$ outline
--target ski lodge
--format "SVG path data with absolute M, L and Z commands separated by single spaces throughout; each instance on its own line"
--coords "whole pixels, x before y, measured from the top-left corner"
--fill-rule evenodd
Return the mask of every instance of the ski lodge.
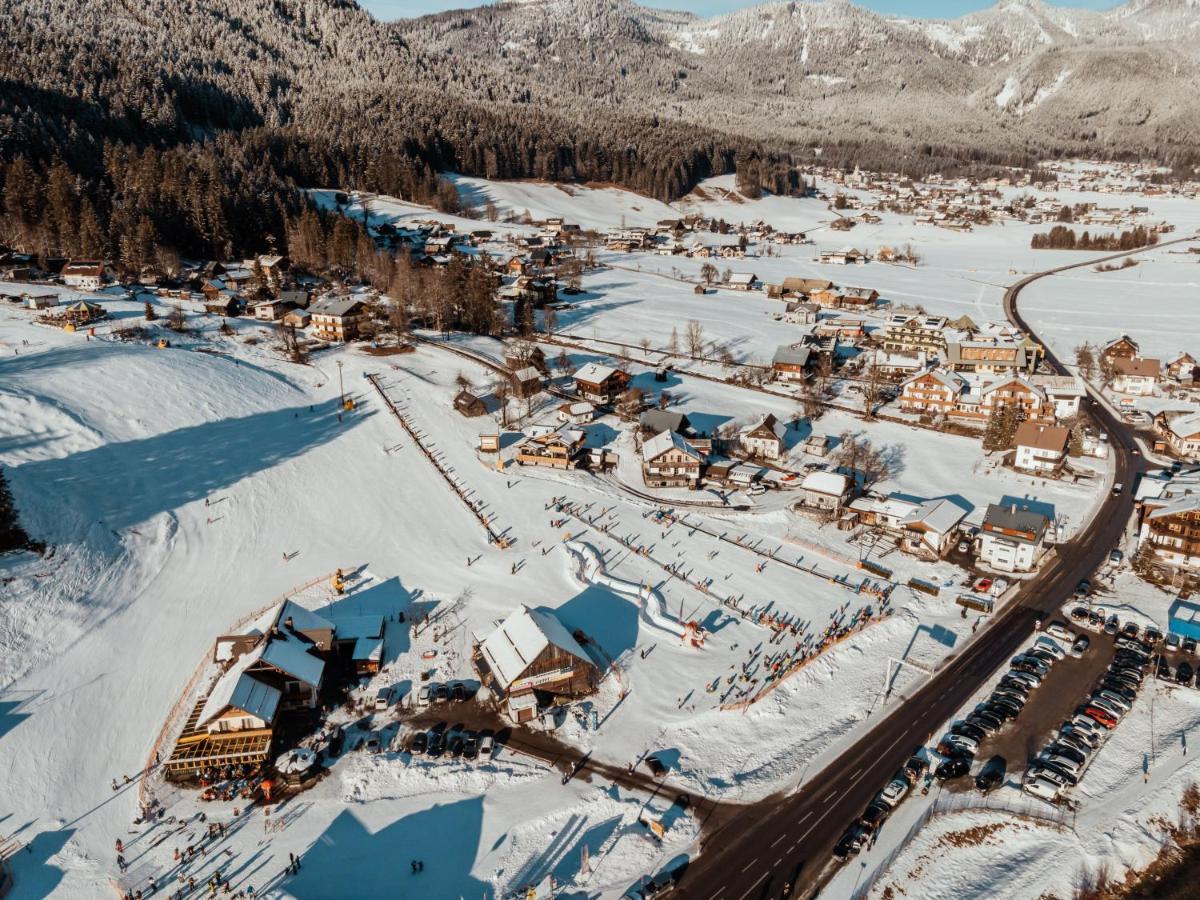
M 539 708 L 551 705 L 556 696 L 576 697 L 592 693 L 600 681 L 600 672 L 580 643 L 551 611 L 527 608 L 523 603 L 487 637 L 475 645 L 472 660 L 483 685 L 504 702 L 507 713 L 517 723 L 529 721 L 536 716 Z

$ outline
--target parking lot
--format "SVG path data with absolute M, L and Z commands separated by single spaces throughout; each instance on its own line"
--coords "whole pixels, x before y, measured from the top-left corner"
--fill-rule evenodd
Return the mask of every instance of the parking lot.
M 1067 656 L 1055 664 L 1042 684 L 1030 693 L 1028 701 L 1014 721 L 984 739 L 976 756 L 976 769 L 996 754 L 1007 759 L 1009 774 L 1017 772 L 1043 748 L 1064 720 L 1070 719 L 1075 709 L 1086 699 L 1114 657 L 1114 638 L 1106 633 L 1077 628 L 1068 622 L 1067 626 L 1072 632 L 1087 634 L 1091 645 L 1081 658 Z M 955 779 L 945 783 L 946 790 L 963 791 L 975 789 L 971 779 Z

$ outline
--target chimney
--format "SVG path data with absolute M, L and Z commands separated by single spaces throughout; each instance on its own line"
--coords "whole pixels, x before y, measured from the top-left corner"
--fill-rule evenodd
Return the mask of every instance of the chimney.
M 285 621 L 285 627 L 290 631 L 294 631 L 294 622 L 292 616 L 289 615 Z
M 1017 510 L 1017 507 L 1015 503 L 1012 503 L 1010 507 L 1010 513 L 1014 516 Z M 289 618 L 289 622 L 290 624 L 290 620 Z

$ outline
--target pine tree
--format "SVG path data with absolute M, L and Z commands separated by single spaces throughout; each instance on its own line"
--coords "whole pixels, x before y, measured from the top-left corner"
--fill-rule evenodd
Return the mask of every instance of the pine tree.
M 146 322 L 151 322 L 157 320 L 158 316 L 153 305 L 149 300 L 144 303 L 144 318 Z

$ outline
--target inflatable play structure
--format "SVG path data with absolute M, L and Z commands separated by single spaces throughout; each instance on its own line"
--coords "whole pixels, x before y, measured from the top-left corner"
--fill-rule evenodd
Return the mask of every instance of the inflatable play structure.
M 577 538 L 568 537 L 563 543 L 575 565 L 575 575 L 581 583 L 602 586 L 632 600 L 639 609 L 641 620 L 650 627 L 671 635 L 693 646 L 703 646 L 705 634 L 698 622 L 692 621 L 684 623 L 669 614 L 665 600 L 659 591 L 647 585 L 618 578 L 607 573 L 603 558 L 600 552 L 590 544 Z

